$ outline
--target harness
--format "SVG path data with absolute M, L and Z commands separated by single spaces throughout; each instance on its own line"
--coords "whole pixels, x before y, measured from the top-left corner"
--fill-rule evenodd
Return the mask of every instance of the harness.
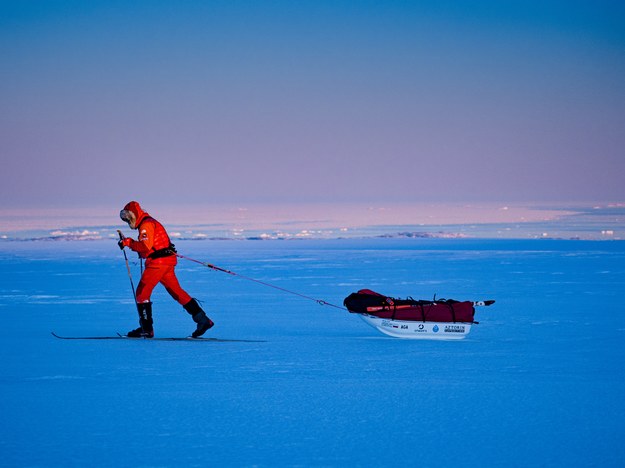
M 152 259 L 162 258 L 176 255 L 177 251 L 176 251 L 175 246 L 171 241 L 164 228 L 158 221 L 150 216 L 145 216 L 141 221 L 137 229 L 140 230 L 141 225 L 145 222 L 150 220 L 157 224 L 157 229 L 162 230 L 161 234 L 166 238 L 169 245 L 166 247 L 158 249 L 152 247 L 153 251 L 147 255 L 147 258 Z M 155 231 L 155 242 L 159 236 L 158 237 Z
M 166 257 L 176 255 L 177 252 L 173 243 L 169 243 L 171 244 L 167 247 L 162 249 L 155 250 L 151 253 L 149 254 L 147 258 L 154 259 Z

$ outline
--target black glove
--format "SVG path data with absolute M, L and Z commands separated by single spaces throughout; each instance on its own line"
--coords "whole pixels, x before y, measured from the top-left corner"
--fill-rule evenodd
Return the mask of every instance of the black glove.
M 124 237 L 118 241 L 118 245 L 121 250 L 130 245 L 131 240 L 130 238 L 126 238 Z

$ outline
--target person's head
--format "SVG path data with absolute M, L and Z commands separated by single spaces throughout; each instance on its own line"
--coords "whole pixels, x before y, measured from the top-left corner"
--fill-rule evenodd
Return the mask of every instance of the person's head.
M 125 205 L 124 209 L 120 211 L 120 217 L 123 221 L 127 223 L 131 229 L 137 229 L 138 225 L 138 222 L 143 215 L 143 211 L 138 202 L 132 201 Z

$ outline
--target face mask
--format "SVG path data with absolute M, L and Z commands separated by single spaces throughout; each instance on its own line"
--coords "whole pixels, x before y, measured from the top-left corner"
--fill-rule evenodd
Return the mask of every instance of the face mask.
M 135 227 L 136 218 L 133 212 L 128 210 L 122 210 L 120 213 L 120 217 L 124 222 L 128 223 L 129 227 L 133 230 L 136 226 Z

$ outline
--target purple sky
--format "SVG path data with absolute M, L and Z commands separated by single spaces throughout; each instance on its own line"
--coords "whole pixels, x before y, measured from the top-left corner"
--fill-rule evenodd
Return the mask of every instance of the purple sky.
M 625 6 L 619 1 L 288 1 L 52 1 L 2 2 L 0 8 L 0 198 L 4 207 L 118 206 L 133 198 L 151 207 L 158 203 L 297 202 L 492 201 L 620 201 L 625 200 Z

